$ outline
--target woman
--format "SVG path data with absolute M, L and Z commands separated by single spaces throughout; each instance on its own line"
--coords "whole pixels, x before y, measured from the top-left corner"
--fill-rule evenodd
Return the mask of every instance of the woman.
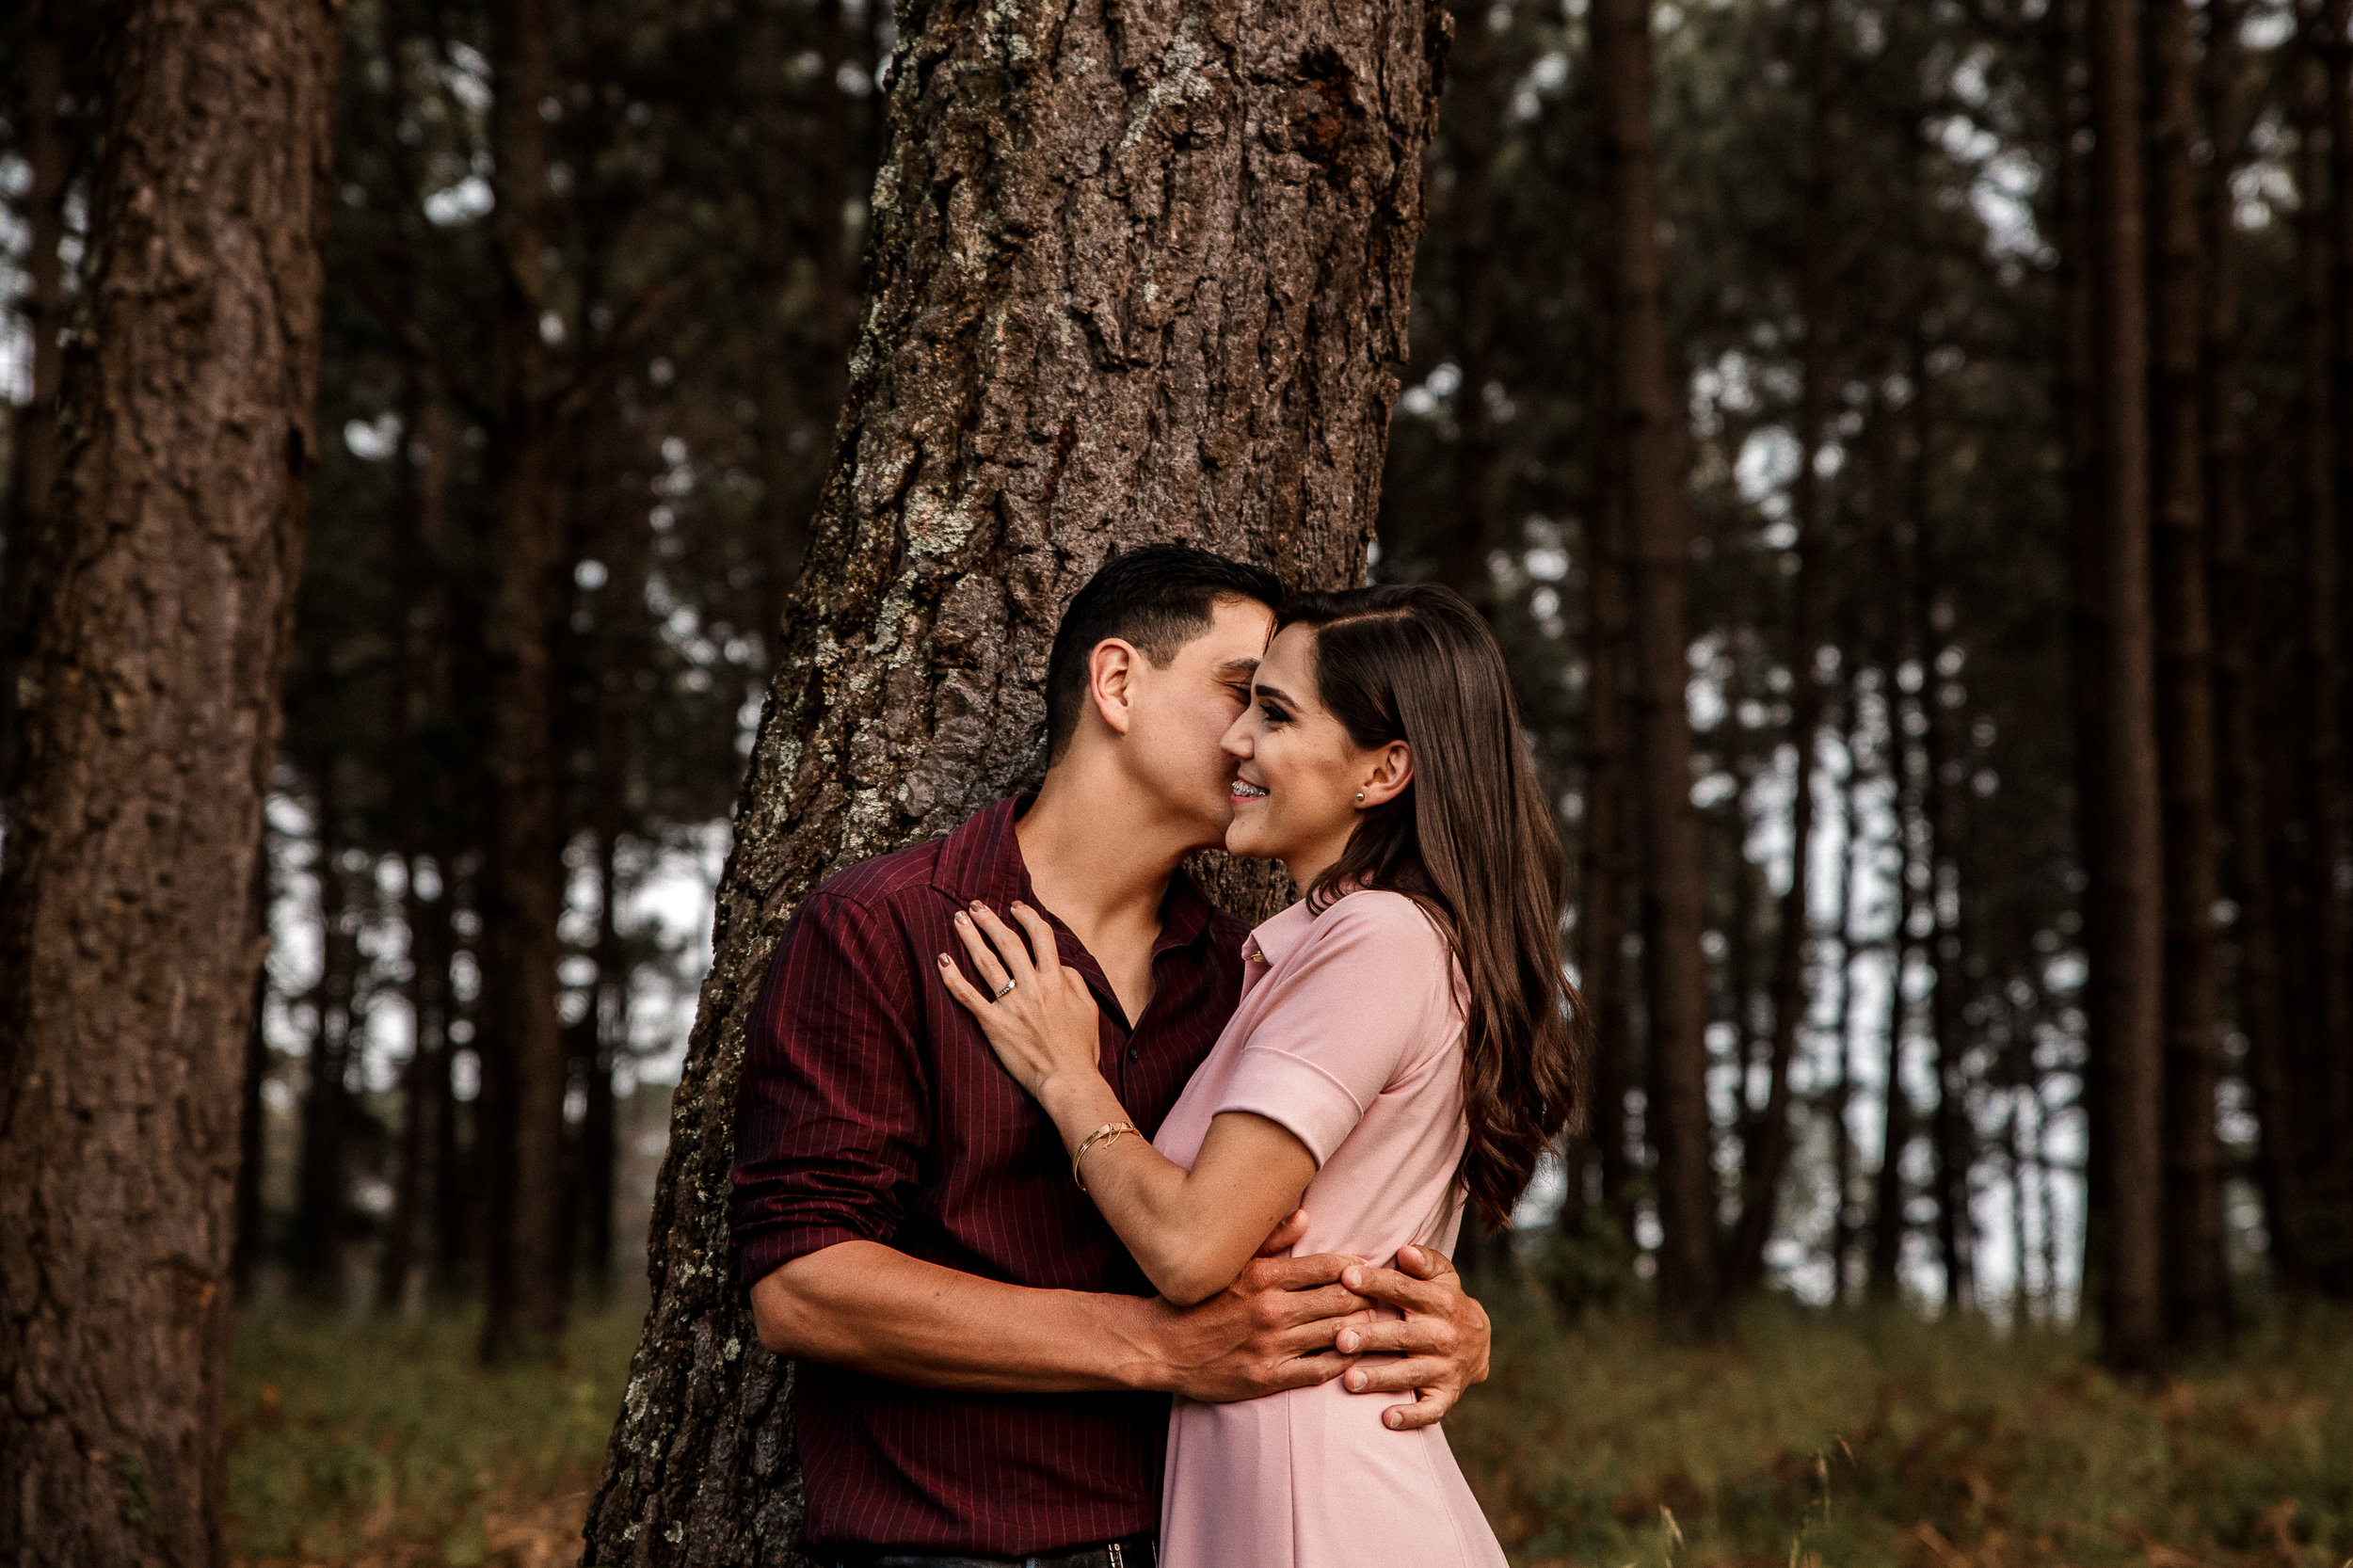
M 1575 1003 L 1556 956 L 1560 846 L 1529 763 L 1499 649 L 1480 617 L 1450 590 L 1412 584 L 1304 596 L 1284 608 L 1245 710 L 1222 743 L 1238 762 L 1229 851 L 1282 860 L 1306 897 L 1251 933 L 1240 1008 L 1150 1144 L 1134 1129 L 1099 1068 L 1096 1004 L 1034 910 L 1012 906 L 1027 943 L 992 910 L 958 921 L 982 986 L 940 954 L 946 984 L 977 1016 L 1004 1065 L 1056 1123 L 1075 1175 L 1161 1293 L 1186 1304 L 1224 1289 L 1294 1207 L 1308 1216 L 1298 1249 L 1386 1259 L 1407 1242 L 1451 1250 L 1466 1196 L 1491 1225 L 1503 1224 L 1543 1152 L 1577 1109 Z M 1498 1568 L 1505 1560 L 1436 1428 L 1385 1432 L 1380 1405 L 1330 1383 L 1241 1404 L 1176 1403 L 1168 1450 L 1161 1544 L 1164 1568 L 1350 1568 L 1369 1561 Z

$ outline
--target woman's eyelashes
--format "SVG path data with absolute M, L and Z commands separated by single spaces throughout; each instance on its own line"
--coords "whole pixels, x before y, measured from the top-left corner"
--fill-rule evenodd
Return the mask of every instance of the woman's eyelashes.
M 1269 724 L 1281 724 L 1289 721 L 1289 715 L 1279 704 L 1271 700 L 1262 699 L 1259 704 L 1262 715 Z

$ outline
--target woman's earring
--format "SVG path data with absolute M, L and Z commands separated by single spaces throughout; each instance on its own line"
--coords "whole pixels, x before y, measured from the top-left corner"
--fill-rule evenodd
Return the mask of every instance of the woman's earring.
M 1356 802 L 1361 804 L 1365 799 L 1365 795 L 1364 792 L 1360 791 L 1355 792 L 1354 798 Z

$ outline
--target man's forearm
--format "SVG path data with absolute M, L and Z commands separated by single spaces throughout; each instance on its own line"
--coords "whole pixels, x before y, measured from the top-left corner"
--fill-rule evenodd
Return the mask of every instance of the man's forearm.
M 844 1241 L 798 1258 L 759 1280 L 751 1293 L 760 1337 L 771 1350 L 915 1386 L 984 1392 L 1168 1391 L 1176 1376 L 1155 1339 L 1155 1330 L 1167 1310 L 1155 1301 L 1119 1295 L 1029 1288 L 974 1276 L 920 1260 L 874 1241 Z

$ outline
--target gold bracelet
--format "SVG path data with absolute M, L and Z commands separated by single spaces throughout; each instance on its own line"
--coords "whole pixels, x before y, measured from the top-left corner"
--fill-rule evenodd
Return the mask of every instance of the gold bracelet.
M 1124 1134 L 1131 1134 L 1141 1137 L 1140 1131 L 1130 1123 L 1123 1121 L 1106 1124 L 1090 1133 L 1081 1142 L 1073 1155 L 1072 1171 L 1074 1181 L 1083 1193 L 1087 1188 L 1080 1171 L 1080 1163 L 1087 1153 L 1099 1143 L 1109 1141 Z

